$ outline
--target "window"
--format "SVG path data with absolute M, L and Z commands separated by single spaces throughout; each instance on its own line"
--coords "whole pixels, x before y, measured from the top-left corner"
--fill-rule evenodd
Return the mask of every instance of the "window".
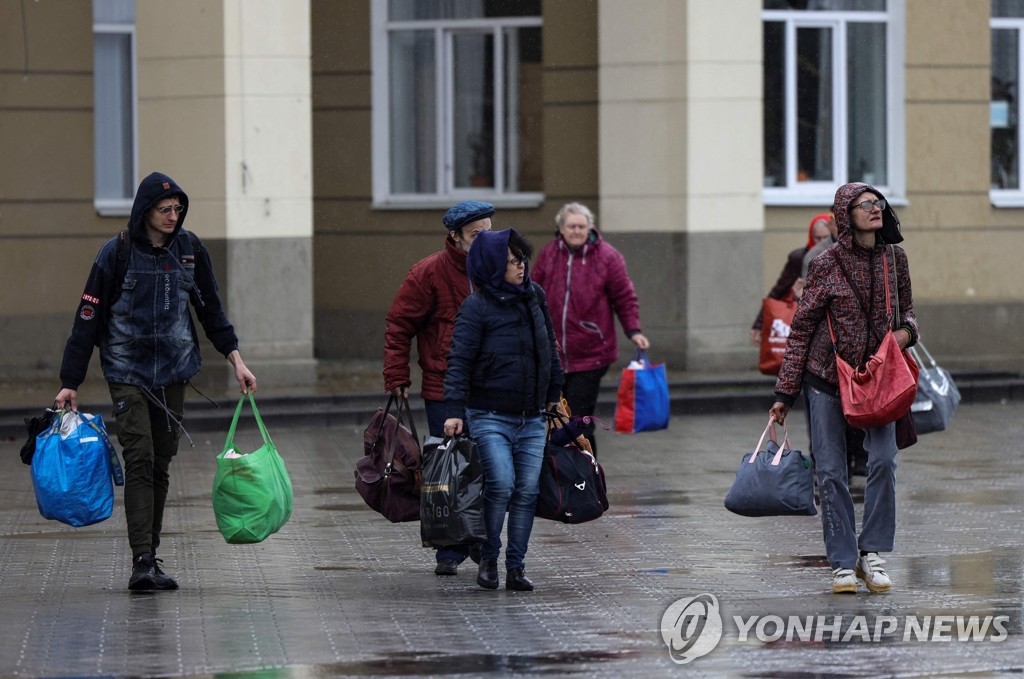
M 136 171 L 135 40 L 135 0 L 93 0 L 94 78 L 95 207 L 102 215 L 128 215 L 132 204 Z
M 1021 138 L 1019 101 L 1020 93 L 1020 77 L 1024 63 L 1021 47 L 1024 30 L 1024 0 L 992 0 L 991 39 L 991 91 L 990 114 L 991 142 L 991 200 L 996 206 L 1017 207 L 1024 206 L 1024 188 L 1021 181 Z
M 764 121 L 764 196 L 768 204 L 819 204 L 831 202 L 836 186 L 852 181 L 864 181 L 897 196 L 903 193 L 902 154 L 902 42 L 895 40 L 897 26 L 902 26 L 901 0 L 763 0 Z
M 374 166 L 374 200 L 377 205 L 422 206 L 451 203 L 453 199 L 476 197 L 510 203 L 538 204 L 542 199 L 542 70 L 540 0 L 438 0 L 430 3 L 417 0 L 373 0 Z

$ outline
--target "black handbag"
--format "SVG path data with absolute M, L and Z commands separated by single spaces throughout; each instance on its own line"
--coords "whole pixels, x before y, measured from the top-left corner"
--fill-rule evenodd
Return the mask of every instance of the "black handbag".
M 574 441 L 568 445 L 560 445 L 551 442 L 549 438 L 544 454 L 539 483 L 539 492 L 535 515 L 539 517 L 571 524 L 583 523 L 599 518 L 609 507 L 606 490 L 606 482 L 603 469 L 592 453 L 585 450 Z
M 790 449 L 788 432 L 785 428 L 782 447 L 777 443 L 774 420 L 770 420 L 754 451 L 743 456 L 733 484 L 723 501 L 727 510 L 740 515 L 755 517 L 793 515 L 815 515 L 812 463 L 800 451 Z M 765 447 L 761 447 L 770 431 L 770 437 Z
M 961 399 L 961 394 L 949 373 L 938 365 L 923 343 L 919 342 L 909 349 L 921 367 L 916 400 L 910 408 L 917 431 L 922 434 L 946 429 Z
M 447 436 L 443 441 L 429 440 L 423 447 L 420 495 L 421 540 L 424 547 L 440 547 L 481 542 L 486 539 L 483 498 L 483 472 L 476 444 L 469 435 L 462 434 L 452 438 Z

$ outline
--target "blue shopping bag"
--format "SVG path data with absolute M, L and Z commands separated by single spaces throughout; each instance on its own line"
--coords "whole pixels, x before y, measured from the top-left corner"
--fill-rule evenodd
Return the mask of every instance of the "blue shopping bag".
M 31 462 L 31 473 L 38 509 L 43 517 L 77 527 L 91 525 L 109 518 L 112 512 L 114 498 L 113 485 L 124 485 L 123 471 L 116 451 L 108 437 L 101 416 L 69 411 L 63 411 L 53 418 L 51 426 L 37 436 L 35 453 Z
M 669 423 L 670 407 L 666 372 L 664 364 L 652 365 L 648 360 L 646 351 L 637 349 L 629 366 L 623 370 L 618 389 L 615 419 L 615 430 L 620 433 L 631 433 L 666 429 Z

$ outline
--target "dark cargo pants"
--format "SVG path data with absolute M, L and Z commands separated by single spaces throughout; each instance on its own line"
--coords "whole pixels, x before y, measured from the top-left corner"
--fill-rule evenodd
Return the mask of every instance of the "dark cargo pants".
M 121 446 L 125 473 L 124 504 L 129 540 L 133 558 L 141 554 L 155 551 L 159 545 L 164 509 L 169 486 L 169 466 L 178 449 L 180 429 L 163 408 L 152 402 L 140 388 L 130 385 L 109 383 L 117 426 L 117 439 Z M 177 384 L 151 392 L 156 398 L 162 400 L 175 419 L 180 421 L 183 415 L 185 385 Z

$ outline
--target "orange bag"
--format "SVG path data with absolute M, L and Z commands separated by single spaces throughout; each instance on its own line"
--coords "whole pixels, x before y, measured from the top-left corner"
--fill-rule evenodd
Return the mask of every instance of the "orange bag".
M 797 310 L 797 301 L 790 295 L 780 301 L 767 296 L 763 301 L 763 307 L 759 367 L 760 372 L 767 375 L 777 375 L 781 368 L 786 351 L 787 343 L 791 324 Z

